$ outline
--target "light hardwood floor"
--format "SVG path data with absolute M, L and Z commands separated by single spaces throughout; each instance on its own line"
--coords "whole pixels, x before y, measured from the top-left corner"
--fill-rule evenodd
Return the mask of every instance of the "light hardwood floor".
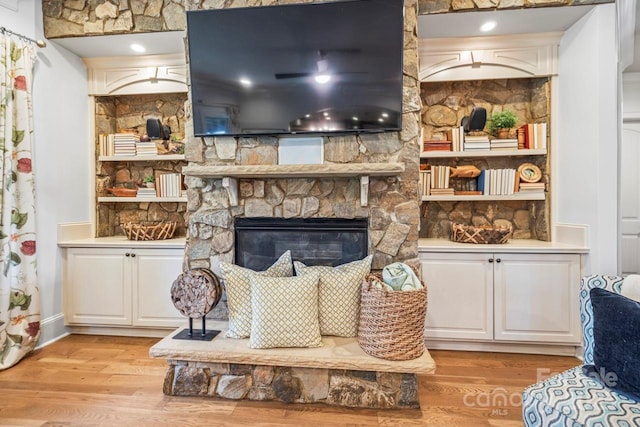
M 228 401 L 203 398 L 168 397 L 161 394 L 166 365 L 165 360 L 148 359 L 148 350 L 158 339 L 72 335 L 35 352 L 16 366 L 0 373 L 0 426 L 182 426 L 263 426 L 465 426 L 522 426 L 520 400 L 522 388 L 536 381 L 539 368 L 542 374 L 554 373 L 579 364 L 579 359 L 567 357 L 444 351 L 430 351 L 437 364 L 437 375 L 419 377 L 421 410 L 367 410 L 339 408 L 322 405 L 300 405 L 271 402 Z

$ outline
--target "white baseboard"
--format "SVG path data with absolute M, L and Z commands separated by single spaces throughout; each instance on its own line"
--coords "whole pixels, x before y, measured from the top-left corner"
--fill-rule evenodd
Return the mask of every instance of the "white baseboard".
M 42 348 L 69 335 L 69 330 L 64 324 L 64 316 L 62 312 L 44 319 L 40 321 L 40 335 L 36 349 Z

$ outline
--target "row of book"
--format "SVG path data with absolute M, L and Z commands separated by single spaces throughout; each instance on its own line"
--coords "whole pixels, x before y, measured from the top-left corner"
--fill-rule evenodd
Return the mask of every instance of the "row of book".
M 438 151 L 452 151 L 457 152 L 462 151 L 469 152 L 481 150 L 506 150 L 529 149 L 546 149 L 547 143 L 547 123 L 535 123 L 531 124 L 524 124 L 517 130 L 523 136 L 519 139 L 515 138 L 502 139 L 492 138 L 485 134 L 466 135 L 462 126 L 453 128 L 448 131 L 446 140 L 428 140 L 423 142 L 423 152 Z
M 523 148 L 528 149 L 546 149 L 547 145 L 547 123 L 535 123 L 533 124 L 526 124 L 520 127 L 519 130 L 524 133 L 524 137 Z
M 164 173 L 156 176 L 155 184 L 155 188 L 143 187 L 139 187 L 137 190 L 137 197 L 180 197 L 182 194 L 182 176 L 178 173 Z
M 506 168 L 508 169 L 483 169 L 477 179 L 477 188 L 481 195 L 513 195 L 516 191 L 516 186 L 519 179 L 516 169 Z
M 421 170 L 419 178 L 419 186 L 422 195 L 426 196 L 433 195 L 451 195 L 460 194 L 483 195 L 512 195 L 518 193 L 537 194 L 544 193 L 545 189 L 545 184 L 541 182 L 532 183 L 520 182 L 520 178 L 516 169 L 488 169 L 482 170 L 476 180 L 463 179 L 457 181 L 463 181 L 469 184 L 476 184 L 467 188 L 457 189 L 451 188 L 450 171 L 450 166 L 431 166 L 430 170 Z
M 100 134 L 98 140 L 99 148 L 99 156 L 148 156 L 157 155 L 158 151 L 155 142 L 151 141 L 140 141 L 139 135 L 131 133 L 117 133 L 113 134 Z

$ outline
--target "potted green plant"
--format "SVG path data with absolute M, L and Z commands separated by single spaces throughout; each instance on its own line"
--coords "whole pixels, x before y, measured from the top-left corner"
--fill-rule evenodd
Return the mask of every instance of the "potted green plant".
M 153 175 L 148 175 L 143 178 L 143 182 L 145 185 L 145 186 L 149 188 L 153 188 L 154 187 L 155 179 Z
M 517 116 L 511 111 L 507 109 L 499 112 L 494 112 L 489 119 L 488 127 L 491 134 L 497 137 L 502 139 L 507 138 L 509 133 L 510 129 L 514 127 L 517 121 Z

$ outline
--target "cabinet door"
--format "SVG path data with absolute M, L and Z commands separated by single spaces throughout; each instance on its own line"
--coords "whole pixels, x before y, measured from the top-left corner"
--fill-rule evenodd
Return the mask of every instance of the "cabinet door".
M 428 292 L 428 301 L 425 332 L 426 338 L 459 339 L 475 339 L 482 340 L 493 339 L 493 279 L 492 264 L 488 261 L 492 256 L 485 254 L 420 253 L 422 277 L 427 286 Z
M 182 271 L 182 266 L 184 251 L 180 249 L 136 249 L 131 252 L 136 255 L 131 259 L 134 266 L 133 275 L 133 322 L 134 326 L 177 327 L 183 325 L 186 320 L 173 305 L 170 296 L 170 288 L 173 282 Z
M 122 249 L 88 248 L 75 248 L 67 250 L 64 291 L 65 311 L 65 323 L 72 324 L 120 325 L 131 325 L 131 267 L 128 259 L 124 255 L 126 251 Z
M 495 340 L 526 341 L 557 343 L 578 343 L 580 339 L 579 298 L 580 256 L 569 254 L 496 254 L 494 266 L 495 320 Z

